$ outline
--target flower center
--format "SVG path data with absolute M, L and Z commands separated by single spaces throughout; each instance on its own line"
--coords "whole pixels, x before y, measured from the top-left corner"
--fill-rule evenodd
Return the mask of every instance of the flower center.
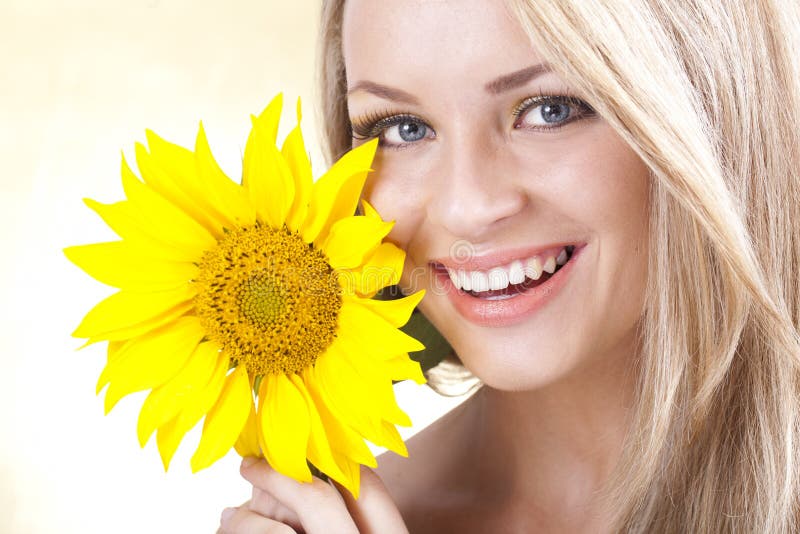
M 298 373 L 313 364 L 318 356 L 330 345 L 336 334 L 338 313 L 342 303 L 341 290 L 336 277 L 324 254 L 284 227 L 278 230 L 257 222 L 256 225 L 228 231 L 215 247 L 205 252 L 199 265 L 199 274 L 195 282 L 198 290 L 195 300 L 196 310 L 209 339 L 220 344 L 236 365 L 243 364 L 251 376 L 282 373 Z
M 242 282 L 238 296 L 238 303 L 240 311 L 250 322 L 262 328 L 268 328 L 286 313 L 285 301 L 286 297 L 280 285 L 276 284 L 274 279 L 265 274 L 255 274 L 248 280 Z

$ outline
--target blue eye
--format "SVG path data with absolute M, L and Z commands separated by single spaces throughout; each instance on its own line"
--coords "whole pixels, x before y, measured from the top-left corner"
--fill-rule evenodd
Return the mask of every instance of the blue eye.
M 387 143 L 392 144 L 398 144 L 412 142 L 425 138 L 428 130 L 427 126 L 421 122 L 409 120 L 404 120 L 392 126 L 387 128 L 383 131 L 383 136 Z
M 582 100 L 573 97 L 559 96 L 533 96 L 522 101 L 515 109 L 513 114 L 516 118 L 514 128 L 525 128 L 535 130 L 547 130 L 556 129 L 572 121 L 595 114 L 594 110 Z
M 395 148 L 402 148 L 421 141 L 435 137 L 434 131 L 421 119 L 413 115 L 405 113 L 394 114 L 388 113 L 369 115 L 363 118 L 358 118 L 351 121 L 352 134 L 354 139 L 365 140 L 378 137 L 380 146 Z

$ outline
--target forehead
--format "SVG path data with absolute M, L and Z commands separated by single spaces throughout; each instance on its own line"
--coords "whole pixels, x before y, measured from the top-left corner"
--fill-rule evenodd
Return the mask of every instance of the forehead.
M 343 52 L 349 81 L 365 79 L 381 82 L 400 77 L 423 78 L 437 77 L 457 81 L 474 81 L 482 83 L 497 76 L 541 62 L 524 31 L 508 11 L 504 1 L 498 0 L 347 0 L 343 19 Z

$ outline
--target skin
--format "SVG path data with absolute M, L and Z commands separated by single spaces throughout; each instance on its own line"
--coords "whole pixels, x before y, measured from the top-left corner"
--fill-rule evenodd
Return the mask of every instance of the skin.
M 363 497 L 356 503 L 345 490 L 320 482 L 302 486 L 273 471 L 262 461 L 242 467 L 242 474 L 254 487 L 253 499 L 226 514 L 220 532 L 415 532 L 607 532 L 609 515 L 597 494 L 618 461 L 635 388 L 636 329 L 642 316 L 647 269 L 648 169 L 605 121 L 573 104 L 561 128 L 553 129 L 543 106 L 533 104 L 515 118 L 512 111 L 528 97 L 540 94 L 580 96 L 552 71 L 504 85 L 492 82 L 542 62 L 535 49 L 499 0 L 404 1 L 347 0 L 343 36 L 351 121 L 362 125 L 364 116 L 388 111 L 413 115 L 406 128 L 426 129 L 421 140 L 402 141 L 398 124 L 385 130 L 365 196 L 386 220 L 397 221 L 388 238 L 407 251 L 403 283 L 408 290 L 427 289 L 420 308 L 454 346 L 464 365 L 486 384 L 478 393 L 408 441 L 409 459 L 389 453 L 380 456 L 377 472 L 362 467 Z M 456 245 L 480 256 L 504 249 L 562 243 L 587 243 L 565 286 L 543 308 L 514 324 L 496 327 L 474 325 L 459 314 L 433 280 L 431 260 L 448 256 Z M 388 86 L 390 94 L 363 82 Z

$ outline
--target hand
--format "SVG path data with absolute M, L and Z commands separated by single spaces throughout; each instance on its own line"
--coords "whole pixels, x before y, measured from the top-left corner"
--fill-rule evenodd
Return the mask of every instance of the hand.
M 409 534 L 400 513 L 379 477 L 369 467 L 361 466 L 360 496 L 357 502 L 349 492 L 335 482 L 327 483 L 316 477 L 309 483 L 300 483 L 275 471 L 262 459 L 244 458 L 239 472 L 253 485 L 252 498 L 241 506 L 223 511 L 219 534 Z

